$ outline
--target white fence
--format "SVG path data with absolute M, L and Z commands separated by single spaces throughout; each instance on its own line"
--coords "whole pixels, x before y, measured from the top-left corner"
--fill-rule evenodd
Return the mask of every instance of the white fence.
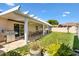
M 55 32 L 68 32 L 68 31 L 67 27 L 55 27 L 57 28 L 52 28 L 52 31 Z M 69 32 L 72 33 L 76 33 L 77 31 L 77 27 L 75 26 L 73 26 L 69 28 Z

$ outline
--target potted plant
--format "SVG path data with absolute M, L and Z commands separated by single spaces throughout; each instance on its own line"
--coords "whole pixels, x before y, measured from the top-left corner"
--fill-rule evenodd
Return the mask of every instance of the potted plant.
M 41 56 L 41 50 L 42 50 L 40 45 L 39 42 L 31 42 L 30 45 L 30 51 L 29 51 L 31 56 Z

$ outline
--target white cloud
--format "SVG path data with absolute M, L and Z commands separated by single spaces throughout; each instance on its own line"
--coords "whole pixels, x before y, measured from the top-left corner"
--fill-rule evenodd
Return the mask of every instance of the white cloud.
M 64 17 L 68 15 L 64 14 L 62 16 Z
M 15 6 L 15 4 L 13 3 L 4 3 L 7 5 L 11 6 Z
M 65 14 L 70 14 L 72 12 L 67 11 L 65 12 L 63 13 Z
M 64 17 L 70 14 L 72 12 L 66 11 L 64 12 L 63 12 L 62 16 Z

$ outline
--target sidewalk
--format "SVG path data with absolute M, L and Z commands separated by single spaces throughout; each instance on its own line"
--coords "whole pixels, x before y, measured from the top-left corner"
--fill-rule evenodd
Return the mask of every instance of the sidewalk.
M 25 45 L 25 40 L 21 39 L 23 40 L 19 40 L 8 44 L 3 45 L 3 48 L 0 48 L 0 54 L 4 52 L 7 52 L 11 50 L 16 49 L 16 48 L 21 47 Z

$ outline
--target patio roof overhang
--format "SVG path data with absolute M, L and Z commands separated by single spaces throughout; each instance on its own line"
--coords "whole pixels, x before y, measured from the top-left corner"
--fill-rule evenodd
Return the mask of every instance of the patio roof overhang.
M 37 22 L 45 25 L 52 26 L 52 25 L 42 20 L 37 18 L 32 17 L 31 18 L 29 14 L 25 14 L 19 11 L 20 6 L 17 6 L 4 12 L 0 13 L 0 17 L 6 18 L 7 19 L 11 19 L 16 21 L 20 21 L 24 22 L 25 17 L 26 18 L 29 18 L 31 22 L 32 21 Z
M 20 6 L 16 6 L 16 7 L 8 10 L 4 12 L 0 13 L 0 17 L 2 17 L 6 19 L 9 19 L 18 21 L 22 21 L 23 22 L 24 21 L 24 17 L 17 14 L 16 15 L 16 11 L 18 11 Z

